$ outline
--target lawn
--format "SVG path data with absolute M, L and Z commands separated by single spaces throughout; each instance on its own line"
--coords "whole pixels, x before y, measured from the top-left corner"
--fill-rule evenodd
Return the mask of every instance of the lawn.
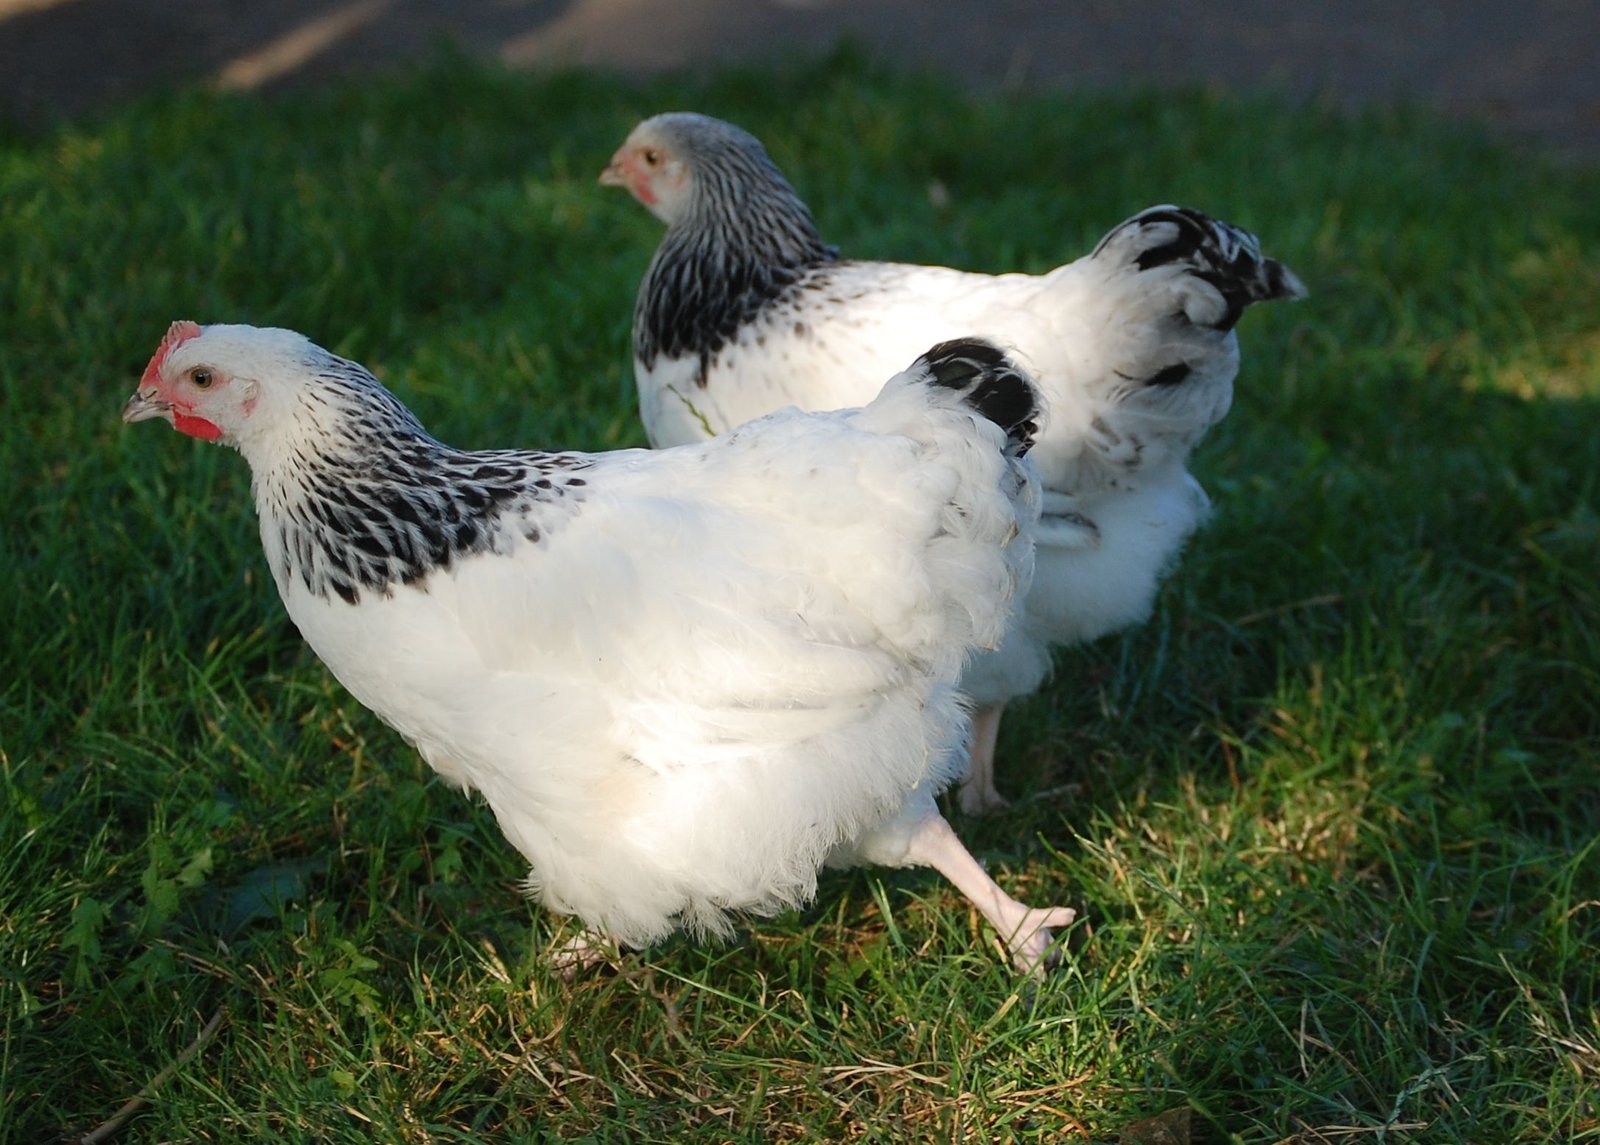
M 1600 171 L 1563 169 L 1418 114 L 1350 115 L 1197 93 L 979 97 L 841 57 L 813 65 L 634 86 L 583 75 L 516 76 L 452 61 L 389 80 L 277 100 L 181 92 L 41 136 L 0 135 L 0 989 L 0 1141 L 33 1143 L 91 1131 L 162 1074 L 121 1135 L 127 1141 L 911 1140 L 1600 1142 Z M 1081 908 L 1064 966 L 1038 987 L 1014 979 L 961 899 L 928 871 L 835 874 L 806 912 L 753 922 L 727 947 L 676 941 L 569 984 L 546 961 L 573 929 L 520 897 L 521 863 L 484 808 L 437 783 L 412 750 L 347 697 L 297 639 L 264 572 L 241 459 L 117 415 L 170 319 L 287 325 L 371 366 L 448 442 L 598 449 L 640 444 L 627 347 L 632 299 L 660 225 L 595 175 L 639 117 L 685 106 L 732 119 L 760 135 L 846 253 L 990 269 L 1043 269 L 1080 253 L 1135 208 L 1175 200 L 1250 227 L 1312 287 L 1309 301 L 1250 313 L 1235 409 L 1200 449 L 1197 471 L 1218 505 L 1143 630 L 1060 655 L 1054 683 L 1007 719 L 999 784 L 1021 798 L 1009 813 L 957 827 L 1008 888 Z

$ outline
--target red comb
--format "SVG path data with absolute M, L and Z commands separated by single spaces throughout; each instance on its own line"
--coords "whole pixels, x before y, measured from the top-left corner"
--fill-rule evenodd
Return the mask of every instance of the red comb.
M 199 336 L 203 329 L 194 321 L 180 320 L 172 323 L 158 348 L 152 357 L 141 378 L 141 386 L 159 380 L 161 369 L 167 357 L 173 350 L 187 341 Z

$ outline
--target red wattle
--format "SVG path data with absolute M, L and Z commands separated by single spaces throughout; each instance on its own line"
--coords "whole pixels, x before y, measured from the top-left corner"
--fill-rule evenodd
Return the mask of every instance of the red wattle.
M 220 428 L 207 420 L 174 410 L 174 427 L 180 432 L 210 442 L 218 440 L 222 435 Z

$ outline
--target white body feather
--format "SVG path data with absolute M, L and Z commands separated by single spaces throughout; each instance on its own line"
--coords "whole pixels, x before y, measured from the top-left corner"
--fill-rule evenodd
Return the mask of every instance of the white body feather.
M 1049 416 L 1031 455 L 1047 491 L 1033 586 L 1000 653 L 977 658 L 962 684 L 978 703 L 989 703 L 1033 691 L 1050 669 L 1049 645 L 1090 640 L 1147 619 L 1161 578 L 1207 511 L 1207 497 L 1185 467 L 1190 448 L 1228 411 L 1238 360 L 1236 336 L 1172 323 L 1173 310 L 1193 309 L 1198 320 L 1221 313 L 1221 298 L 1176 266 L 1139 271 L 1115 247 L 1041 275 L 984 275 L 937 267 L 862 262 L 834 264 L 807 272 L 787 296 L 745 326 L 712 358 L 702 387 L 697 357 L 659 358 L 653 369 L 637 363 L 641 413 L 653 446 L 704 440 L 784 404 L 823 410 L 860 404 L 886 370 L 935 340 L 977 333 L 997 341 L 1035 375 Z M 1183 360 L 1198 366 L 1182 387 L 1136 389 L 1132 381 Z
M 933 812 L 932 795 L 958 775 L 966 715 L 955 685 L 966 654 L 1001 641 L 1012 595 L 1028 581 L 1037 493 L 1024 466 L 1003 456 L 1004 433 L 929 385 L 900 376 L 866 409 L 821 418 L 782 412 L 701 446 L 662 452 L 635 451 L 594 456 L 581 501 L 535 544 L 508 527 L 505 551 L 466 556 L 415 586 L 365 594 L 355 607 L 280 573 L 278 587 L 299 630 L 349 691 L 403 733 L 444 777 L 484 795 L 507 837 L 532 864 L 531 884 L 546 904 L 628 944 L 644 945 L 683 925 L 697 931 L 725 931 L 729 909 L 767 913 L 808 899 L 823 861 L 901 862 L 912 828 Z M 288 490 L 272 484 L 281 457 L 251 456 L 266 552 L 275 571 L 284 564 L 278 522 Z

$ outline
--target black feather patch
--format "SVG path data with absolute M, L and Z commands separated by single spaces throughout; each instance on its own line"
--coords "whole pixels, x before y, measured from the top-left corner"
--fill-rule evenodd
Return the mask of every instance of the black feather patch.
M 1215 288 L 1224 301 L 1224 314 L 1212 327 L 1224 332 L 1232 330 L 1247 307 L 1258 302 L 1302 297 L 1306 292 L 1302 284 L 1283 264 L 1262 254 L 1258 239 L 1251 233 L 1191 209 L 1163 205 L 1142 212 L 1110 231 L 1093 252 L 1098 256 L 1114 240 L 1132 228 L 1142 239 L 1147 234 L 1164 236 L 1164 240 L 1140 247 L 1134 263 L 1141 272 L 1164 266 L 1182 265 L 1192 274 Z
M 1159 387 L 1177 385 L 1186 380 L 1193 372 L 1192 367 L 1186 363 L 1176 363 L 1158 371 L 1146 380 L 1146 385 Z
M 322 388 L 307 395 L 323 432 L 317 448 L 297 449 L 288 464 L 268 475 L 264 501 L 274 516 L 280 545 L 277 573 L 285 582 L 298 579 L 311 594 L 357 604 L 366 590 L 388 595 L 396 584 L 423 586 L 431 574 L 471 555 L 507 551 L 519 538 L 537 545 L 565 518 L 578 511 L 585 482 L 578 475 L 593 463 L 582 455 L 515 451 L 465 452 L 444 445 L 431 438 L 408 410 L 361 367 L 330 355 L 315 364 Z
M 823 241 L 808 209 L 755 138 L 728 124 L 698 116 L 687 117 L 671 131 L 672 146 L 688 167 L 695 201 L 687 217 L 669 228 L 641 284 L 634 316 L 634 356 L 649 370 L 662 358 L 698 357 L 697 383 L 704 385 L 711 361 L 742 327 L 785 297 L 807 271 L 836 262 L 838 250 Z
M 935 383 L 950 389 L 963 389 L 980 374 L 1016 369 L 1005 354 L 994 344 L 982 339 L 970 338 L 945 341 L 932 347 L 918 359 L 927 366 Z
M 1008 437 L 1026 449 L 1031 446 L 1040 412 L 1040 397 L 1030 378 L 997 346 L 982 339 L 958 339 L 937 344 L 918 359 L 918 363 L 926 368 L 933 384 L 961 392 L 968 406 L 1006 431 Z

